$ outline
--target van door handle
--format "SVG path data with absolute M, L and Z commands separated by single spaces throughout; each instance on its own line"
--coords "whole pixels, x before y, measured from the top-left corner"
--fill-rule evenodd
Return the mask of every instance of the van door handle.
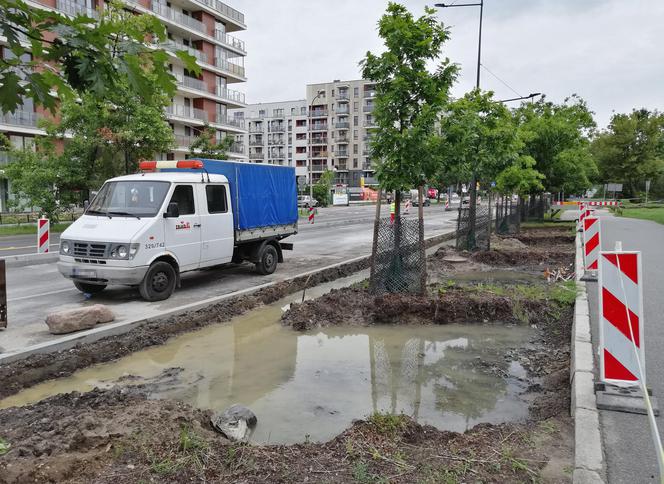
M 193 227 L 201 227 L 201 224 L 199 223 L 195 223 L 194 222 Z

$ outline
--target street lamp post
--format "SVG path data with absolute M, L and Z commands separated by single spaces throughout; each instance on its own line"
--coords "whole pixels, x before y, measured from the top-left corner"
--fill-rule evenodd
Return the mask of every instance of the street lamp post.
M 313 161 L 312 154 L 313 153 L 309 152 L 309 185 L 310 199 L 310 203 L 313 203 Z M 312 115 L 313 107 L 316 101 L 321 95 L 325 94 L 325 90 L 321 89 L 317 93 L 313 99 L 309 107 L 309 131 L 311 132 Z
M 527 96 L 523 96 L 507 99 L 496 101 L 499 102 L 504 103 L 508 102 L 524 100 L 531 99 L 538 96 L 542 96 L 544 94 L 537 92 L 539 93 L 532 93 Z

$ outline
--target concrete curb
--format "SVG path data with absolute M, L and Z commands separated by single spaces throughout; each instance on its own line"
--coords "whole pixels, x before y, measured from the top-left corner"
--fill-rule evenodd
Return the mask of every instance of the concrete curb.
M 22 267 L 31 265 L 35 265 L 51 263 L 58 261 L 59 257 L 59 252 L 50 252 L 43 254 L 28 254 L 14 255 L 3 257 L 7 268 L 16 267 Z
M 20 351 L 0 355 L 0 365 L 14 362 L 28 357 L 34 354 L 41 354 L 55 352 L 69 349 L 79 344 L 91 343 L 106 337 L 119 335 L 130 331 L 142 325 L 159 321 L 188 312 L 199 310 L 233 297 L 248 295 L 268 287 L 306 277 L 332 269 L 354 264 L 361 261 L 368 261 L 372 255 L 363 255 L 327 266 L 291 276 L 285 279 L 267 283 L 199 301 L 162 312 L 154 316 L 107 324 L 85 331 L 64 336 L 55 340 L 29 346 Z M 425 243 L 428 248 L 456 238 L 456 231 L 436 235 L 425 239 Z
M 597 483 L 604 483 L 604 463 L 598 413 L 594 388 L 594 364 L 590 325 L 590 316 L 587 295 L 586 284 L 580 280 L 584 273 L 580 233 L 576 235 L 576 259 L 575 263 L 577 291 L 572 331 L 570 365 L 571 395 L 570 413 L 574 421 L 574 468 L 572 480 L 574 484 Z

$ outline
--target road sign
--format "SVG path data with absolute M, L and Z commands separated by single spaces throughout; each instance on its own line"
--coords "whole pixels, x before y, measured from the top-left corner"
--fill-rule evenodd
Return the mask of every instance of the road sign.
M 49 253 L 49 220 L 45 218 L 40 218 L 38 221 L 38 236 L 37 253 Z
M 607 184 L 606 185 L 606 190 L 609 192 L 622 192 L 623 187 L 623 183 L 609 183 Z
M 601 251 L 599 262 L 599 285 L 600 335 L 600 379 L 607 383 L 637 384 L 639 377 L 645 378 L 644 334 L 640 252 Z M 643 376 L 639 370 L 640 362 Z
M 299 176 L 301 177 L 297 177 L 297 184 L 302 187 L 302 186 L 306 185 L 306 180 L 304 176 Z

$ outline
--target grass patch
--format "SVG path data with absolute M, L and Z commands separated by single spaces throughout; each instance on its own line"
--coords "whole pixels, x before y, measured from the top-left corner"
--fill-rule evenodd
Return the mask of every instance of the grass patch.
M 27 225 L 5 226 L 0 226 L 0 236 L 21 235 L 36 235 L 37 231 L 37 225 Z M 61 233 L 67 228 L 68 228 L 71 222 L 64 222 L 50 225 L 50 233 Z
M 0 456 L 4 455 L 8 452 L 11 446 L 11 444 L 7 442 L 7 441 L 0 437 Z
M 615 211 L 616 215 L 623 217 L 634 218 L 653 221 L 664 225 L 664 207 L 658 206 L 660 207 L 644 208 L 625 208 Z
M 375 412 L 367 419 L 369 423 L 373 425 L 379 433 L 387 435 L 393 435 L 397 432 L 405 428 L 407 421 L 404 415 L 397 415 L 389 413 Z

